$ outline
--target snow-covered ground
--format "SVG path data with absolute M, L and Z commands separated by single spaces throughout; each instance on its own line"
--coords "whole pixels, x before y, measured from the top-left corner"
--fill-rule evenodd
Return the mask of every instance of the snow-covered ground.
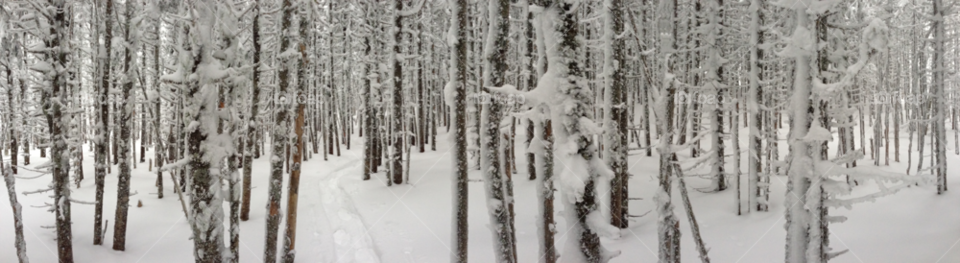
M 383 170 L 368 181 L 361 180 L 361 138 L 354 138 L 353 148 L 324 162 L 318 153 L 303 165 L 297 247 L 297 262 L 448 262 L 452 234 L 451 155 L 441 128 L 437 150 L 411 154 L 410 184 L 386 187 Z M 852 210 L 830 210 L 831 215 L 848 216 L 847 222 L 830 225 L 831 245 L 835 250 L 850 250 L 831 262 L 960 262 L 960 166 L 954 164 L 960 157 L 953 154 L 952 134 L 948 134 L 949 192 L 936 196 L 934 186 L 912 187 L 874 202 L 855 205 Z M 164 199 L 156 199 L 155 173 L 147 171 L 147 163 L 138 163 L 133 175 L 131 189 L 138 194 L 131 197 L 126 252 L 111 250 L 116 199 L 117 168 L 107 177 L 103 219 L 112 221 L 107 227 L 104 246 L 93 246 L 93 205 L 73 204 L 73 233 L 74 253 L 77 262 L 193 262 L 191 235 L 168 175 L 164 177 Z M 770 212 L 737 215 L 733 188 L 719 193 L 691 192 L 692 201 L 712 262 L 782 262 L 784 258 L 783 198 L 786 178 L 777 176 L 773 180 Z M 53 215 L 40 206 L 49 201 L 49 192 L 23 196 L 22 192 L 46 188 L 50 181 L 49 175 L 37 179 L 16 181 L 20 200 L 24 208 L 25 233 L 31 262 L 56 262 L 54 231 L 43 227 L 54 225 Z M 241 223 L 240 262 L 262 262 L 268 169 L 267 157 L 254 160 L 253 192 L 250 220 Z M 526 177 L 523 153 L 518 153 L 520 172 L 513 177 L 519 262 L 537 262 L 535 186 Z M 611 262 L 655 262 L 657 255 L 656 213 L 652 212 L 631 222 L 618 239 L 602 238 L 605 248 L 623 253 Z M 470 186 L 469 257 L 471 262 L 493 262 L 493 245 L 481 182 L 472 182 Z M 644 198 L 630 203 L 630 214 L 640 215 L 653 209 L 652 196 L 656 182 L 656 157 L 646 157 L 638 152 L 630 156 L 630 196 Z M 0 190 L 0 262 L 15 262 L 13 222 L 4 187 Z M 86 156 L 84 164 L 85 179 L 73 193 L 75 199 L 91 202 L 94 198 L 93 155 L 84 146 Z M 699 262 L 682 207 L 677 206 L 681 222 L 683 262 Z M 891 162 L 890 171 L 905 171 L 907 141 L 903 133 L 901 163 Z M 558 244 L 563 244 L 568 224 L 558 217 Z M 710 185 L 706 179 L 692 178 L 688 182 L 689 187 L 700 188 Z M 855 187 L 854 195 L 876 191 L 874 185 Z M 32 155 L 32 167 L 47 161 L 35 151 Z M 471 170 L 470 178 L 479 179 L 477 171 Z M 20 177 L 36 174 L 21 170 Z M 561 248 L 561 255 L 575 252 Z M 138 201 L 143 201 L 143 207 L 135 207 Z M 558 201 L 557 210 L 564 209 Z

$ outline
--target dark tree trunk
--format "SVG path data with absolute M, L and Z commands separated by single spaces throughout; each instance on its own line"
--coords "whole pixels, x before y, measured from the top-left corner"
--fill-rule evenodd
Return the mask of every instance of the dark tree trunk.
M 288 143 L 287 105 L 276 103 L 274 109 L 276 113 L 272 144 L 271 170 L 267 211 L 264 258 L 264 262 L 274 262 L 277 257 L 277 248 L 278 230 L 281 219 L 280 206 L 283 169 L 284 152 Z M 281 7 L 282 15 L 280 46 L 282 51 L 292 48 L 290 36 L 294 32 L 286 32 L 292 29 L 294 8 L 291 0 L 284 0 Z M 290 84 L 290 66 L 281 64 L 279 68 L 279 85 L 276 91 L 282 96 L 288 96 L 287 91 Z
M 109 104 L 107 101 L 110 95 L 110 63 L 112 36 L 112 15 L 105 15 L 104 48 L 105 54 L 101 54 L 98 67 L 101 67 L 101 79 L 96 107 L 99 107 L 99 115 L 98 122 L 95 129 L 96 133 L 95 138 L 95 181 L 96 189 L 94 229 L 94 245 L 102 245 L 103 233 L 102 212 L 103 206 L 104 183 L 107 172 L 106 170 L 109 165 L 107 162 L 107 149 L 109 142 Z M 105 10 L 105 14 L 113 14 L 113 1 L 104 1 L 106 6 Z
M 451 8 L 454 13 L 451 17 L 451 31 L 456 33 L 451 35 L 456 38 L 450 55 L 451 85 L 454 91 L 454 101 L 448 103 L 452 108 L 454 136 L 454 153 L 453 164 L 455 171 L 454 193 L 455 197 L 453 210 L 455 214 L 453 223 L 455 235 L 452 242 L 456 244 L 451 254 L 451 262 L 462 263 L 467 262 L 468 248 L 468 176 L 467 171 L 468 167 L 466 150 L 467 146 L 466 137 L 467 133 L 466 126 L 466 90 L 467 82 L 466 67 L 467 51 L 466 47 L 467 9 L 467 0 L 457 0 L 451 3 Z
M 627 104 L 624 72 L 619 65 L 627 65 L 623 59 L 623 40 L 613 37 L 623 30 L 623 4 L 621 0 L 609 0 L 604 8 L 610 8 L 607 12 L 608 17 L 606 23 L 613 23 L 606 27 L 613 32 L 604 32 L 610 54 L 605 55 L 610 61 L 605 61 L 604 67 L 613 67 L 612 71 L 606 68 L 605 71 L 612 72 L 608 86 L 603 88 L 611 90 L 606 91 L 608 112 L 606 112 L 607 123 L 604 124 L 607 130 L 605 147 L 607 162 L 614 174 L 610 187 L 611 194 L 610 199 L 611 204 L 610 208 L 611 224 L 624 229 L 628 226 L 628 193 L 627 140 Z
M 296 255 L 296 238 L 297 216 L 299 185 L 303 156 L 306 151 L 304 148 L 306 144 L 303 137 L 304 131 L 306 101 L 298 100 L 294 130 L 296 138 L 296 142 L 292 154 L 292 164 L 288 188 L 287 209 L 283 257 L 284 263 L 293 263 Z M 301 56 L 298 65 L 296 74 L 298 80 L 297 97 L 301 97 L 306 96 L 307 88 L 306 74 L 308 62 L 307 47 L 306 40 L 309 39 L 308 29 L 312 25 L 308 23 L 311 10 L 300 14 L 299 33 L 299 48 Z
M 134 107 L 133 98 L 131 95 L 134 83 L 132 79 L 123 83 L 121 96 L 121 101 L 125 102 L 121 110 L 117 113 L 119 134 L 120 140 L 118 144 L 119 166 L 117 201 L 114 225 L 113 250 L 125 251 L 125 247 L 129 202 L 131 171 L 130 162 L 134 160 L 130 157 L 131 133 L 132 127 L 130 127 Z M 127 1 L 125 9 L 126 24 L 124 30 L 124 34 L 126 42 L 124 46 L 130 46 L 124 50 L 124 71 L 127 76 L 133 76 L 133 57 L 136 50 L 132 49 L 135 41 L 132 37 L 131 30 L 136 30 L 132 21 L 136 12 L 136 5 L 135 1 Z
M 253 156 L 249 153 L 255 147 L 257 130 L 258 126 L 254 123 L 259 123 L 257 117 L 259 114 L 259 99 L 260 93 L 259 82 L 260 78 L 259 65 L 261 63 L 260 26 L 259 22 L 260 14 L 259 4 L 257 4 L 253 21 L 252 30 L 253 52 L 253 64 L 258 69 L 252 72 L 252 83 L 251 108 L 247 128 L 247 137 L 244 142 L 246 143 L 245 150 L 243 156 L 243 175 L 242 196 L 240 218 L 243 222 L 249 219 L 252 177 L 252 166 Z
M 404 146 L 402 137 L 406 136 L 403 128 L 403 111 L 402 107 L 403 99 L 403 93 L 402 78 L 403 74 L 401 61 L 395 58 L 393 68 L 392 115 L 392 126 L 395 131 L 393 132 L 394 136 L 390 138 L 393 149 L 391 156 L 390 156 L 392 164 L 391 168 L 393 184 L 399 184 L 403 183 L 402 155 Z M 394 8 L 397 13 L 394 19 L 396 30 L 394 35 L 393 54 L 400 57 L 401 51 L 401 40 L 403 26 L 402 21 L 402 17 L 399 13 L 403 8 L 403 0 L 396 0 Z

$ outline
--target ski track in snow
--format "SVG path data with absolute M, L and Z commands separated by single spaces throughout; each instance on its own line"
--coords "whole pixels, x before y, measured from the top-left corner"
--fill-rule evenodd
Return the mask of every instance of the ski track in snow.
M 307 190 L 312 194 L 318 194 L 321 201 L 320 207 L 311 206 L 316 227 L 319 231 L 313 233 L 317 244 L 321 251 L 316 251 L 326 255 L 327 262 L 337 263 L 350 263 L 354 262 L 373 263 L 379 263 L 380 259 L 373 241 L 354 204 L 348 193 L 340 185 L 340 179 L 350 174 L 348 168 L 361 164 L 360 160 L 352 160 L 346 164 L 341 165 L 325 176 L 321 177 L 316 184 L 308 184 L 308 186 L 315 186 L 319 188 Z M 328 244 L 323 244 L 325 239 Z

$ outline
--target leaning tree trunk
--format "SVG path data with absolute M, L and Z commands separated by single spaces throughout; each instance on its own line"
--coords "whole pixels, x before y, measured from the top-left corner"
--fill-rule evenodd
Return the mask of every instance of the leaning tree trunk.
M 18 258 L 20 263 L 29 263 L 26 250 L 26 245 L 23 234 L 23 224 L 21 212 L 22 210 L 21 206 L 18 201 L 15 186 L 15 179 L 11 167 L 4 167 L 1 161 L 0 164 L 0 170 L 2 170 L 2 175 L 6 185 L 10 204 L 11 205 L 14 221 L 15 244 Z

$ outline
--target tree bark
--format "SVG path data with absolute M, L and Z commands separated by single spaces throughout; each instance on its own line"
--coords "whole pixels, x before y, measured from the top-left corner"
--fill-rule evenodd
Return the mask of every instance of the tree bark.
M 259 3 L 255 3 L 255 13 L 252 23 L 253 61 L 254 69 L 252 73 L 251 85 L 251 100 L 249 118 L 248 116 L 247 135 L 245 141 L 246 145 L 243 155 L 243 175 L 242 196 L 240 218 L 243 222 L 249 220 L 251 194 L 252 166 L 253 157 L 249 152 L 255 150 L 256 139 L 256 135 L 260 126 L 258 118 L 259 113 L 260 81 L 261 46 L 260 37 L 260 10 Z
M 271 172 L 269 186 L 264 254 L 264 262 L 276 262 L 277 248 L 278 230 L 281 219 L 280 203 L 281 199 L 284 154 L 287 144 L 288 124 L 287 105 L 277 102 L 274 107 L 275 115 L 275 125 L 273 133 L 271 157 Z M 295 8 L 290 0 L 283 0 L 282 5 L 280 50 L 288 50 L 293 47 L 290 39 L 293 21 Z M 279 81 L 277 92 L 281 98 L 289 98 L 287 89 L 290 85 L 290 62 L 284 61 L 279 67 L 278 77 Z
M 9 201 L 12 209 L 12 213 L 14 220 L 15 245 L 17 252 L 17 256 L 20 263 L 28 263 L 29 261 L 27 256 L 26 245 L 23 233 L 23 224 L 21 212 L 22 208 L 17 199 L 17 193 L 15 187 L 15 178 L 10 167 L 3 167 L 2 161 L 0 163 L 0 170 L 2 170 L 3 176 L 7 189 Z
M 121 92 L 122 106 L 118 116 L 119 141 L 118 145 L 119 167 L 117 201 L 114 227 L 113 250 L 125 251 L 125 247 L 127 224 L 127 218 L 129 206 L 131 169 L 130 165 L 131 159 L 131 118 L 133 117 L 134 103 L 132 94 L 134 83 L 134 55 L 136 54 L 137 40 L 133 39 L 136 32 L 130 32 L 139 29 L 133 28 L 137 25 L 132 22 L 137 11 L 136 1 L 127 1 L 125 9 L 125 20 L 124 35 L 125 39 L 124 60 L 123 64 L 125 77 Z
M 468 176 L 467 171 L 468 167 L 466 133 L 466 94 L 467 78 L 466 71 L 467 51 L 466 47 L 467 11 L 467 0 L 456 0 L 450 2 L 451 15 L 450 30 L 449 41 L 453 43 L 449 63 L 450 80 L 446 88 L 446 94 L 453 93 L 453 101 L 447 101 L 448 105 L 452 108 L 454 151 L 453 165 L 455 170 L 453 184 L 454 193 L 453 210 L 455 215 L 453 219 L 454 233 L 452 241 L 455 245 L 451 255 L 451 262 L 462 263 L 467 262 L 468 250 Z
M 99 56 L 98 65 L 101 69 L 101 80 L 99 88 L 99 96 L 96 104 L 99 109 L 99 116 L 95 131 L 95 181 L 96 189 L 94 229 L 94 245 L 102 245 L 103 233 L 102 213 L 103 205 L 104 184 L 108 166 L 107 159 L 107 149 L 109 142 L 109 104 L 107 100 L 110 95 L 110 74 L 111 69 L 110 64 L 112 36 L 112 15 L 104 15 L 104 42 L 103 49 L 105 53 Z M 113 0 L 105 1 L 105 14 L 113 14 Z

